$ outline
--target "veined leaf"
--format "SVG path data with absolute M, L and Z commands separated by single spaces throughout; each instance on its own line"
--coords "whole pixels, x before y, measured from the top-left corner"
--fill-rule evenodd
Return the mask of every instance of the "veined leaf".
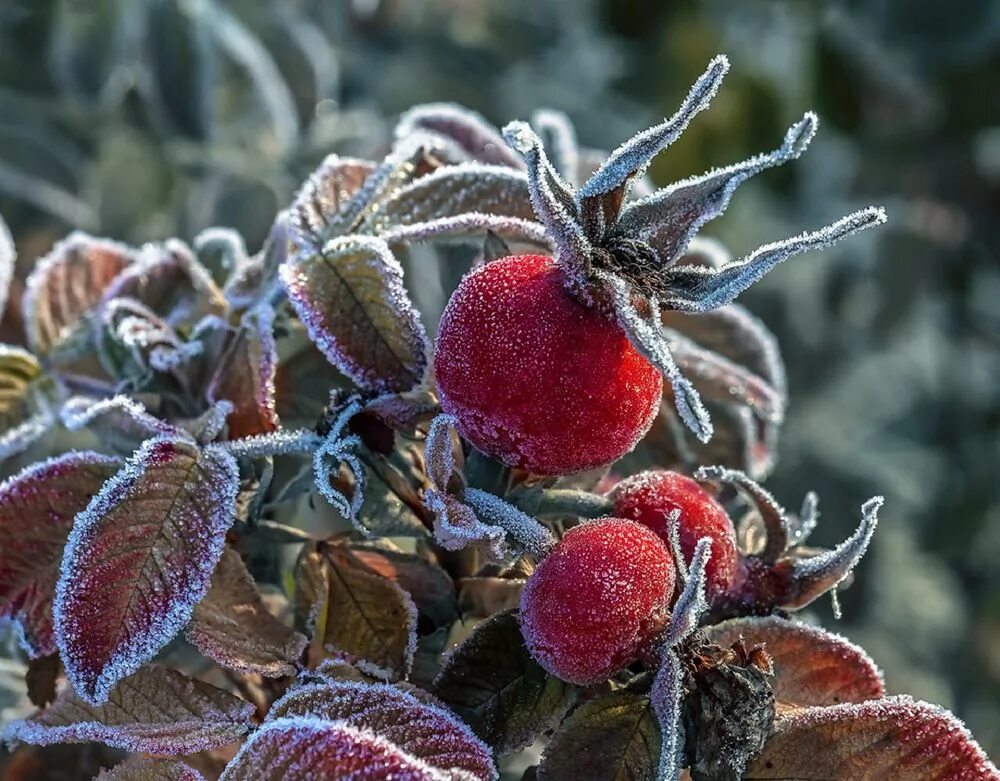
M 434 693 L 453 710 L 487 743 L 501 756 L 529 745 L 543 732 L 555 726 L 572 704 L 573 687 L 545 672 L 531 656 L 523 642 L 516 611 L 498 614 L 478 624 L 470 636 L 447 657 L 442 670 L 434 682 Z
M 777 617 L 749 617 L 729 620 L 706 628 L 707 638 L 724 648 L 741 639 L 748 648 L 762 644 L 773 663 L 774 673 L 771 683 L 777 704 L 787 706 L 818 706 L 877 699 L 885 695 L 882 674 L 864 650 L 839 636 L 816 627 Z
M 132 757 L 109 770 L 103 771 L 94 781 L 206 781 L 201 773 L 180 761 L 137 757 Z
M 132 261 L 132 251 L 124 245 L 75 232 L 55 246 L 51 252 L 37 263 L 26 281 L 23 306 L 27 339 L 31 349 L 40 354 L 55 351 L 60 357 L 71 357 L 79 352 L 90 338 L 88 320 L 110 284 Z
M 205 593 L 224 546 L 225 535 L 235 516 L 239 475 L 233 456 L 221 448 L 199 449 L 191 440 L 167 436 L 147 441 L 77 518 L 64 554 L 54 607 L 56 635 L 68 676 L 80 696 L 98 705 L 106 700 L 113 685 L 148 661 L 182 628 Z
M 774 731 L 761 754 L 746 772 L 746 779 L 789 779 L 836 781 L 953 781 L 997 781 L 1000 773 L 958 719 L 943 709 L 903 695 L 855 704 L 849 703 L 828 707 L 815 707 L 794 711 L 776 721 Z
M 226 691 L 162 667 L 151 665 L 118 683 L 110 692 L 105 705 L 93 706 L 66 686 L 51 706 L 27 719 L 10 724 L 4 735 L 5 739 L 40 745 L 73 742 L 98 741 L 127 751 L 169 755 L 193 753 L 234 742 L 250 729 L 253 706 Z
M 32 659 L 56 652 L 51 609 L 65 544 L 76 514 L 86 508 L 91 499 L 118 470 L 120 462 L 116 459 L 89 452 L 67 454 L 29 467 L 0 485 L 0 617 L 16 621 L 23 647 Z
M 309 253 L 322 246 L 331 235 L 333 225 L 352 197 L 375 171 L 377 166 L 373 162 L 331 154 L 327 157 L 299 190 L 289 213 L 289 219 L 295 240 L 300 250 Z
M 344 681 L 333 681 L 295 687 L 273 705 L 267 721 L 292 717 L 312 717 L 330 721 L 345 722 L 355 727 L 370 730 L 411 755 L 442 771 L 461 777 L 489 781 L 497 776 L 489 748 L 453 713 L 391 685 Z
M 224 667 L 243 673 L 257 674 L 267 677 L 295 675 L 297 664 L 307 642 L 305 636 L 291 629 L 269 613 L 264 605 L 257 587 L 237 552 L 227 546 L 213 576 L 208 593 L 195 608 L 186 636 L 201 651 Z
M 404 288 L 402 268 L 383 241 L 372 237 L 350 236 L 330 241 L 320 253 L 282 267 L 281 274 L 289 298 L 316 345 L 332 363 L 363 388 L 384 391 L 405 391 L 422 381 L 427 362 L 427 339 L 419 317 Z

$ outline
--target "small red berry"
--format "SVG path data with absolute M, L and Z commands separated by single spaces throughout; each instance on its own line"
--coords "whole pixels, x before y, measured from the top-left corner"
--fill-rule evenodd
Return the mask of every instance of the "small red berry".
M 667 520 L 672 511 L 680 509 L 679 526 L 679 540 L 682 553 L 689 561 L 700 538 L 708 536 L 712 541 L 711 555 L 706 568 L 706 590 L 709 601 L 713 602 L 733 589 L 741 572 L 741 559 L 733 525 L 723 506 L 696 481 L 681 474 L 661 470 L 642 472 L 619 483 L 611 493 L 614 503 L 612 512 L 617 516 L 634 520 L 650 528 L 669 545 L 670 533 Z
M 533 656 L 549 673 L 576 684 L 597 684 L 641 656 L 669 621 L 669 606 L 675 583 L 675 566 L 669 550 L 655 534 L 641 525 L 617 517 L 588 522 L 570 530 L 533 572 L 524 589 L 520 605 L 520 622 L 526 645 Z
M 508 465 L 545 475 L 567 474 L 609 464 L 630 451 L 654 421 L 662 395 L 662 376 L 633 346 L 620 326 L 601 312 L 578 302 L 566 288 L 564 276 L 549 256 L 510 256 L 480 267 L 467 276 L 452 295 L 442 317 L 437 338 L 434 367 L 442 409 L 457 418 L 459 432 L 478 449 Z

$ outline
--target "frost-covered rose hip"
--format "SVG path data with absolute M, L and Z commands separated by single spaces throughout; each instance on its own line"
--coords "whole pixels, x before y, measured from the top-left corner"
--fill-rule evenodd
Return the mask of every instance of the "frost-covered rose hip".
M 699 539 L 706 536 L 712 539 L 711 555 L 706 567 L 706 589 L 709 600 L 713 602 L 731 590 L 740 576 L 742 563 L 732 522 L 722 505 L 696 481 L 684 475 L 668 471 L 659 470 L 640 473 L 617 484 L 611 493 L 614 503 L 612 511 L 614 515 L 634 520 L 651 529 L 669 545 L 670 533 L 668 519 L 673 510 L 679 510 L 679 543 L 685 558 L 690 559 Z
M 607 518 L 585 523 L 570 530 L 528 579 L 520 604 L 521 628 L 529 651 L 546 670 L 565 681 L 580 684 L 599 683 L 640 656 L 654 641 L 669 620 L 669 604 L 675 585 L 675 566 L 667 546 L 646 527 L 625 519 Z
M 433 364 L 443 410 L 457 418 L 460 433 L 478 449 L 506 464 L 544 475 L 566 474 L 608 464 L 630 451 L 652 424 L 662 396 L 662 374 L 635 349 L 620 326 L 603 313 L 578 302 L 566 288 L 564 277 L 551 258 L 540 256 L 512 256 L 485 265 L 468 275 L 454 292 L 442 316 Z

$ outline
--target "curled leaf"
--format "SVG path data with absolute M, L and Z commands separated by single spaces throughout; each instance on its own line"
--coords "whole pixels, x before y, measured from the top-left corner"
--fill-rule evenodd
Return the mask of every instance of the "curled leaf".
M 51 706 L 27 719 L 10 724 L 4 734 L 5 739 L 39 745 L 73 742 L 98 741 L 127 751 L 169 755 L 194 753 L 236 741 L 250 729 L 253 706 L 230 693 L 166 668 L 151 665 L 118 683 L 110 692 L 105 705 L 93 706 L 66 686 Z
M 91 499 L 118 470 L 120 462 L 116 459 L 90 452 L 68 454 L 30 466 L 0 485 L 0 617 L 14 621 L 17 625 L 22 645 L 32 659 L 56 652 L 51 609 L 65 544 L 76 515 L 87 507 Z
M 341 229 L 338 219 L 351 199 L 376 169 L 375 164 L 369 161 L 343 157 L 333 154 L 327 157 L 299 190 L 289 213 L 289 221 L 293 234 L 293 240 L 308 254 L 321 246 Z
M 147 441 L 76 519 L 65 550 L 53 609 L 57 639 L 68 677 L 81 698 L 96 704 L 104 702 L 114 684 L 149 661 L 183 626 L 208 589 L 211 576 L 222 553 L 226 533 L 235 516 L 239 474 L 233 457 L 219 447 L 201 449 L 186 439 L 165 436 Z
M 378 238 L 351 236 L 330 241 L 320 253 L 305 257 L 295 264 L 282 266 L 281 275 L 289 298 L 316 345 L 332 363 L 364 389 L 406 391 L 422 380 L 426 366 L 426 336 L 418 314 L 403 287 L 403 270 L 386 244 Z
M 895 696 L 856 704 L 848 703 L 827 707 L 813 707 L 794 711 L 779 719 L 761 754 L 748 769 L 745 779 L 822 779 L 826 781 L 873 781 L 887 779 L 898 781 L 924 781 L 931 779 L 974 781 L 997 781 L 1000 773 L 959 720 L 944 709 L 904 696 Z

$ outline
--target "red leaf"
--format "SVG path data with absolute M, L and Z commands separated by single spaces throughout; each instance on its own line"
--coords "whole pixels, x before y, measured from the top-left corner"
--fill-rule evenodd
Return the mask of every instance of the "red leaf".
M 801 709 L 790 713 L 776 722 L 774 732 L 746 775 L 746 779 L 789 779 L 839 781 L 998 781 L 1000 773 L 958 719 L 944 709 L 904 696 L 897 696 L 863 703 Z
M 204 781 L 204 776 L 198 771 L 179 761 L 133 757 L 111 769 L 102 772 L 94 781 Z
M 54 607 L 56 634 L 68 677 L 79 695 L 95 705 L 105 701 L 112 686 L 151 659 L 189 621 L 193 608 L 205 594 L 224 545 L 226 532 L 234 518 L 239 475 L 233 457 L 219 447 L 200 450 L 193 442 L 177 437 L 160 437 L 146 442 L 78 517 L 66 547 Z
M 763 644 L 773 663 L 775 676 L 771 683 L 778 705 L 814 706 L 866 701 L 882 697 L 885 693 L 881 672 L 865 651 L 844 638 L 816 627 L 776 617 L 733 619 L 707 628 L 708 639 L 726 648 L 741 638 L 748 648 Z
M 66 539 L 77 513 L 83 510 L 108 478 L 114 475 L 120 464 L 119 460 L 90 452 L 68 454 L 52 460 L 32 465 L 0 485 L 0 618 L 8 618 L 17 623 L 23 645 L 32 659 L 56 652 L 56 645 L 52 624 L 51 607 Z

